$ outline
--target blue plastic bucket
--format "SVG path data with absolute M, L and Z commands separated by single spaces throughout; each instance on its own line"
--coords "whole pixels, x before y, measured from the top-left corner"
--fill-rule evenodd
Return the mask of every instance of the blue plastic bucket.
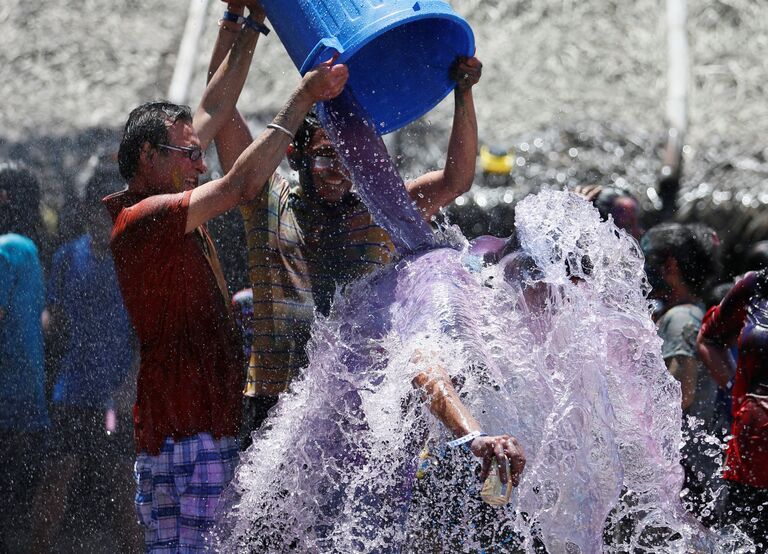
M 380 134 L 391 132 L 418 118 L 436 106 L 456 85 L 449 77 L 449 68 L 456 57 L 472 55 L 475 49 L 473 33 L 467 22 L 456 14 L 446 1 L 436 0 L 262 0 L 262 4 L 273 27 L 302 75 L 318 64 L 330 58 L 334 51 L 339 53 L 339 61 L 348 65 L 350 72 L 349 86 L 358 100 L 370 115 Z

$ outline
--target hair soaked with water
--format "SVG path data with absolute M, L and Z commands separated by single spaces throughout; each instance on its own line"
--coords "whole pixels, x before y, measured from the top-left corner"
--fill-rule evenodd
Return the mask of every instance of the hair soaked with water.
M 163 101 L 155 101 L 140 105 L 131 112 L 126 123 L 118 154 L 118 162 L 120 174 L 127 182 L 135 175 L 137 170 L 141 149 L 144 143 L 149 143 L 151 147 L 156 147 L 160 144 L 168 142 L 168 127 L 179 121 L 192 123 L 192 114 L 190 108 L 185 105 L 179 105 Z

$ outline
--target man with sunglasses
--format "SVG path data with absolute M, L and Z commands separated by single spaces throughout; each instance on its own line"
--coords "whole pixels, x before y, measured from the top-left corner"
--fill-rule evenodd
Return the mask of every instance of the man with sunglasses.
M 306 348 L 315 311 L 328 315 L 336 289 L 388 263 L 394 250 L 387 233 L 375 224 L 366 208 L 352 189 L 353 185 L 334 148 L 317 118 L 310 113 L 305 119 L 288 148 L 288 162 L 299 174 L 299 186 L 292 186 L 278 174 L 273 174 L 254 201 L 241 208 L 247 237 L 249 278 L 253 288 L 254 323 L 244 398 L 244 410 L 240 446 L 244 449 L 251 444 L 251 433 L 259 428 L 280 394 L 307 363 Z M 450 71 L 456 83 L 453 127 L 444 169 L 428 173 L 408 183 L 408 191 L 427 221 L 470 187 L 474 178 L 478 140 L 472 88 L 480 79 L 482 64 L 473 57 L 457 59 Z M 225 171 L 234 166 L 238 157 L 251 140 L 250 130 L 236 109 L 235 117 L 224 125 L 215 138 L 220 161 Z M 254 173 L 246 177 L 255 183 L 265 180 L 262 175 Z
M 127 189 L 104 199 L 114 221 L 111 244 L 123 298 L 142 348 L 134 412 L 137 486 L 136 505 L 148 552 L 196 552 L 205 550 L 205 533 L 211 528 L 221 492 L 229 482 L 238 459 L 236 437 L 239 427 L 243 369 L 242 348 L 230 309 L 227 289 L 212 241 L 204 223 L 243 202 L 254 199 L 277 166 L 289 142 L 282 128 L 295 133 L 312 104 L 335 97 L 343 89 L 348 75 L 346 66 L 326 63 L 308 72 L 269 128 L 245 148 L 223 177 L 198 186 L 198 177 L 207 170 L 202 154 L 220 127 L 230 116 L 245 79 L 259 33 L 267 33 L 261 6 L 253 2 L 248 18 L 243 18 L 244 5 L 230 5 L 222 23 L 212 57 L 212 67 L 218 67 L 194 116 L 188 107 L 164 102 L 151 102 L 134 109 L 127 120 L 118 155 L 119 170 L 128 183 Z

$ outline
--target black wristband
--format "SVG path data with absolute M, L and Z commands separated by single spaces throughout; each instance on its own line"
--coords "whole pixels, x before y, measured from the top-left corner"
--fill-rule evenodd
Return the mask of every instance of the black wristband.
M 250 28 L 266 36 L 272 31 L 265 25 L 255 20 L 249 16 L 244 18 L 244 22 L 245 26 Z
M 243 16 L 227 11 L 225 11 L 222 17 L 222 21 L 226 21 L 235 23 L 239 24 L 243 24 L 245 19 Z

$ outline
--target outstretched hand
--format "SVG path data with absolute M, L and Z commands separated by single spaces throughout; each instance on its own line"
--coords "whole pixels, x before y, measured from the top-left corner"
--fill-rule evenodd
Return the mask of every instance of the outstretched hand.
M 599 185 L 577 185 L 573 190 L 574 193 L 580 196 L 590 202 L 594 202 L 603 190 L 603 187 Z
M 450 71 L 450 78 L 457 83 L 456 90 L 461 92 L 469 91 L 474 85 L 478 83 L 481 77 L 483 64 L 475 56 L 469 57 L 462 56 L 457 58 L 452 65 Z
M 304 77 L 300 86 L 301 91 L 309 96 L 313 102 L 320 102 L 329 100 L 339 95 L 346 85 L 349 75 L 347 65 L 335 63 L 337 56 L 334 57 L 310 70 Z
M 470 448 L 474 456 L 482 459 L 480 480 L 483 481 L 487 478 L 490 471 L 492 460 L 496 460 L 500 479 L 504 484 L 509 480 L 513 486 L 517 486 L 520 480 L 520 476 L 526 464 L 526 460 L 522 445 L 512 436 L 505 434 L 498 436 L 483 436 L 475 438 L 470 444 Z M 509 475 L 506 473 L 509 468 Z

